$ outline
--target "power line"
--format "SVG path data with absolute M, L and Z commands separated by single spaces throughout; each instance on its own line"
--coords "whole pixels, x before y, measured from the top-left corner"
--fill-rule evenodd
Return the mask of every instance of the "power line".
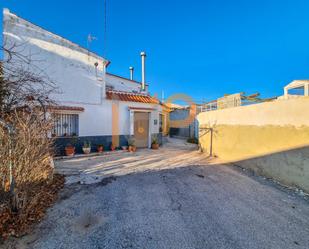
M 103 55 L 105 58 L 107 51 L 107 0 L 104 0 L 104 24 L 103 39 Z

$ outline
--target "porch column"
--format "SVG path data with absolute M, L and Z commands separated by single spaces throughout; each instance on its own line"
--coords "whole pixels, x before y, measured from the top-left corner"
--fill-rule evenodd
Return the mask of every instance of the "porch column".
M 304 96 L 309 96 L 309 83 L 308 83 L 304 85 Z
M 130 120 L 130 125 L 129 123 L 130 127 L 129 130 L 129 134 L 133 136 L 134 134 L 134 112 L 133 110 L 129 110 Z
M 112 104 L 112 144 L 117 147 L 119 146 L 119 102 L 113 101 Z
M 287 96 L 288 94 L 288 88 L 286 87 L 284 87 L 284 96 Z

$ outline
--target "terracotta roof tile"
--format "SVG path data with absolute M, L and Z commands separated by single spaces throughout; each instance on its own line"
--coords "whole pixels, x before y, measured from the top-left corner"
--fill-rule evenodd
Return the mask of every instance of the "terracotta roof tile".
M 133 93 L 128 92 L 114 91 L 106 91 L 106 98 L 111 100 L 113 99 L 122 101 L 135 102 L 148 103 L 155 104 L 159 104 L 159 100 L 149 95 Z

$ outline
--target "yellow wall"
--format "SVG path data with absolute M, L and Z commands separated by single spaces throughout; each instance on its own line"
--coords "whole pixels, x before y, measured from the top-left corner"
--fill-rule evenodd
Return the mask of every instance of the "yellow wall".
M 169 114 L 171 110 L 170 108 L 165 105 L 162 105 L 162 113 L 164 117 L 163 126 L 163 135 L 166 136 L 169 134 L 170 125 L 169 118 Z
M 307 110 L 309 110 L 309 98 L 300 98 L 302 99 L 283 100 L 247 106 L 209 112 L 199 114 L 197 118 L 199 122 L 199 127 L 213 127 L 213 154 L 225 161 L 235 162 L 241 166 L 252 169 L 259 173 L 276 179 L 286 184 L 297 186 L 309 191 L 309 115 Z M 201 147 L 205 153 L 209 153 L 210 147 L 210 133 L 204 135 L 205 131 L 200 131 L 200 143 Z

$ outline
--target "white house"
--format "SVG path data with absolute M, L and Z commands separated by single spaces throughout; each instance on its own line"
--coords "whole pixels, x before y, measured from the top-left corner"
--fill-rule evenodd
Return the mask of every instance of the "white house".
M 54 129 L 51 134 L 56 137 L 56 142 L 61 152 L 66 144 L 72 142 L 72 137 L 79 136 L 76 145 L 79 152 L 83 141 L 91 141 L 94 148 L 95 144 L 103 144 L 107 149 L 112 142 L 116 145 L 126 145 L 129 136 L 134 135 L 137 147 L 149 147 L 151 143 L 151 136 L 155 134 L 160 137 L 160 132 L 162 128 L 162 107 L 157 99 L 151 96 L 148 91 L 148 84 L 142 83 L 105 72 L 110 62 L 103 58 L 60 36 L 50 32 L 21 18 L 5 9 L 4 14 L 3 31 L 4 45 L 9 47 L 13 44 L 23 47 L 18 51 L 26 56 L 32 56 L 37 65 L 58 87 L 58 93 L 51 96 L 59 105 L 48 108 L 56 118 Z M 143 62 L 146 54 L 142 54 Z
M 309 80 L 295 80 L 293 81 L 284 87 L 284 96 L 280 98 L 288 99 L 291 98 L 295 98 L 303 96 L 309 96 Z

